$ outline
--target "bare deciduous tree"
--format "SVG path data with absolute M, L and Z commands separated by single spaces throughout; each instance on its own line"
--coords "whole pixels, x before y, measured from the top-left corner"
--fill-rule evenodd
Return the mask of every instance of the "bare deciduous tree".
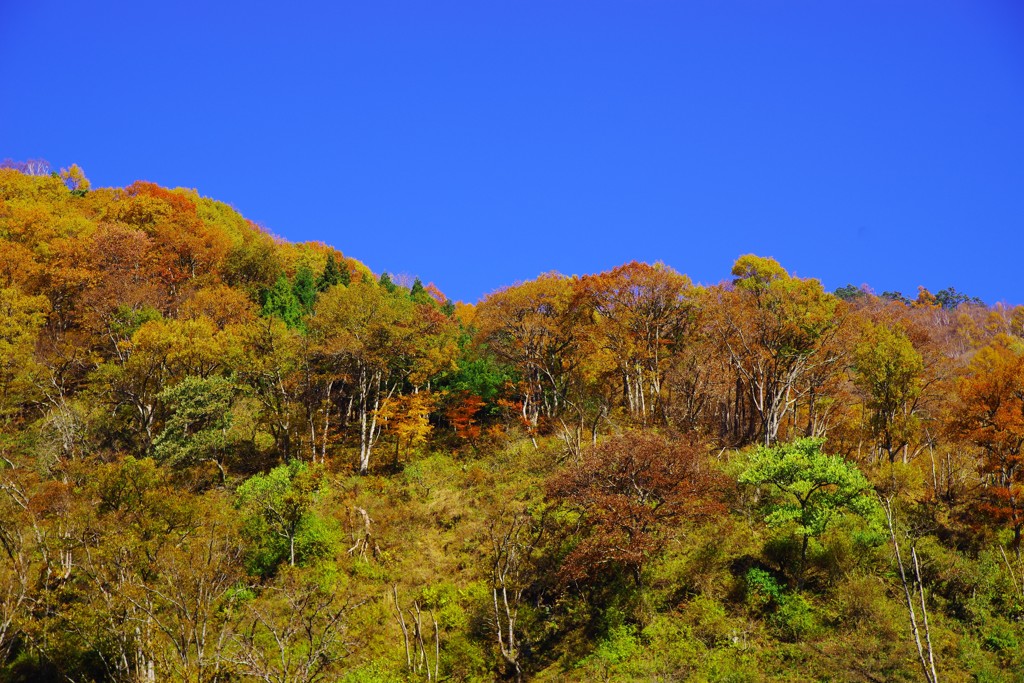
M 491 543 L 490 566 L 490 579 L 493 602 L 495 637 L 501 656 L 517 681 L 521 681 L 523 674 L 521 658 L 522 651 L 517 628 L 519 609 L 525 591 L 529 585 L 529 571 L 534 550 L 539 546 L 545 527 L 525 511 L 505 511 L 491 525 L 489 531 Z
M 912 577 L 908 579 L 907 568 L 897 534 L 897 522 L 892 503 L 894 498 L 879 495 L 879 500 L 883 508 L 903 589 L 908 611 L 912 635 L 927 683 L 938 683 L 928 617 L 925 593 L 921 578 L 919 559 L 916 550 L 916 544 L 912 538 L 910 545 L 911 563 L 913 571 Z M 915 597 L 919 600 L 921 619 L 919 623 L 915 608 Z
M 354 643 L 347 639 L 346 616 L 356 605 L 341 604 L 335 592 L 302 577 L 298 571 L 290 570 L 283 573 L 279 580 L 244 609 L 235 632 L 233 661 L 242 673 L 264 683 L 313 683 L 332 679 L 334 665 L 348 655 Z
M 399 601 L 397 585 L 392 585 L 393 607 L 402 632 L 406 656 L 407 669 L 411 675 L 425 675 L 427 681 L 439 681 L 440 641 L 440 626 L 433 612 L 428 610 L 433 626 L 434 663 L 432 669 L 430 659 L 424 637 L 423 612 L 417 600 L 412 602 L 412 606 L 403 610 Z M 409 613 L 410 621 L 406 622 L 405 611 Z

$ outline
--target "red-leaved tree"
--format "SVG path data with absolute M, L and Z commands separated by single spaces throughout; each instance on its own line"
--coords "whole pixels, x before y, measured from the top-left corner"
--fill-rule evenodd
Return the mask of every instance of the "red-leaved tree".
M 695 442 L 686 438 L 670 439 L 650 433 L 632 432 L 611 439 L 590 450 L 579 463 L 552 480 L 548 487 L 548 496 L 579 515 L 579 536 L 562 563 L 561 574 L 566 581 L 581 581 L 605 575 L 610 570 L 625 571 L 639 584 L 645 564 L 661 552 L 680 521 L 699 519 L 724 509 L 716 494 L 722 489 L 719 475 L 709 466 L 702 448 Z

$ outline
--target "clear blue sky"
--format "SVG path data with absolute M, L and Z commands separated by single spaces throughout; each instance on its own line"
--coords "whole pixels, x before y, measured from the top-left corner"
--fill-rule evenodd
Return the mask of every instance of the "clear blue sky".
M 719 282 L 742 252 L 773 256 L 797 275 L 819 277 L 829 289 L 851 282 L 913 295 L 920 284 L 936 290 L 949 285 L 992 302 L 1024 303 L 1024 6 L 1010 0 L 899 0 L 529 1 L 260 3 L 183 2 L 69 2 L 0 0 L 0 158 L 46 158 L 56 167 L 79 163 L 95 185 L 125 185 L 137 179 L 198 189 L 290 240 L 322 240 L 380 271 L 421 275 L 455 298 L 473 301 L 490 290 L 546 271 L 595 272 L 630 260 L 663 261 L 701 282 Z

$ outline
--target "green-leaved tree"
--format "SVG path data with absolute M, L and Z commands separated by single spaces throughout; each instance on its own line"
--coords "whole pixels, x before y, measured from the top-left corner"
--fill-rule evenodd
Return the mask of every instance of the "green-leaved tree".
M 340 271 L 336 260 L 333 253 L 329 253 L 324 270 L 316 282 L 316 288 L 318 292 L 322 292 L 326 291 L 332 287 L 342 283 Z
M 303 313 L 302 306 L 287 278 L 281 274 L 272 287 L 266 290 L 263 296 L 263 316 L 275 316 L 284 321 L 287 326 L 293 328 L 299 325 Z
M 219 470 L 222 485 L 226 479 L 225 463 L 237 440 L 232 430 L 233 422 L 232 407 L 240 388 L 226 378 L 216 376 L 205 378 L 190 376 L 159 394 L 158 398 L 168 406 L 170 414 L 161 433 L 154 439 L 154 454 L 157 460 L 178 467 L 188 467 L 204 461 L 214 462 Z
M 765 522 L 772 527 L 793 526 L 796 533 L 801 539 L 801 564 L 805 562 L 808 543 L 811 538 L 822 535 L 831 521 L 844 513 L 853 513 L 870 519 L 880 512 L 870 483 L 855 465 L 836 455 L 828 455 L 822 451 L 823 439 L 806 438 L 772 447 L 759 447 L 750 455 L 748 467 L 739 477 L 739 483 L 770 487 L 776 495 L 771 497 L 766 506 Z
M 861 341 L 854 349 L 854 383 L 861 392 L 870 411 L 868 427 L 879 449 L 885 452 L 890 462 L 894 462 L 899 452 L 906 449 L 913 439 L 918 426 L 916 412 L 923 385 L 924 364 L 920 353 L 915 349 L 906 333 L 898 327 L 893 328 L 883 325 L 870 324 L 864 328 Z
M 253 476 L 238 488 L 236 505 L 243 512 L 245 534 L 255 548 L 250 557 L 250 567 L 260 573 L 269 574 L 283 561 L 294 567 L 298 560 L 320 555 L 323 525 L 314 512 L 314 506 L 326 492 L 326 485 L 321 468 L 293 460 L 287 464 L 278 466 L 266 474 Z
M 307 266 L 303 265 L 296 272 L 292 288 L 296 299 L 301 307 L 303 315 L 311 312 L 316 301 L 317 289 L 314 277 L 311 269 Z

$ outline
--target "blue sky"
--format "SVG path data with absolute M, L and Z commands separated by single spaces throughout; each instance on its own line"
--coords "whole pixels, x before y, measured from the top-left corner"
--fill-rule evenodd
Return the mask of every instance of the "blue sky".
M 936 290 L 950 285 L 991 302 L 1024 303 L 1024 279 L 1018 271 L 1024 245 L 1024 9 L 1009 0 L 708 1 L 334 2 L 313 3 L 121 2 L 84 3 L 0 0 L 0 158 L 47 158 L 56 167 L 79 163 L 95 185 L 124 185 L 138 179 L 191 188 L 231 204 L 278 236 L 331 243 L 376 270 L 419 275 L 454 298 L 473 301 L 493 289 L 552 270 L 568 273 L 596 272 L 630 260 L 663 261 L 703 283 L 720 281 L 741 253 L 769 254 L 798 275 L 818 277 L 830 289 L 849 283 L 914 294 L 919 284 Z

